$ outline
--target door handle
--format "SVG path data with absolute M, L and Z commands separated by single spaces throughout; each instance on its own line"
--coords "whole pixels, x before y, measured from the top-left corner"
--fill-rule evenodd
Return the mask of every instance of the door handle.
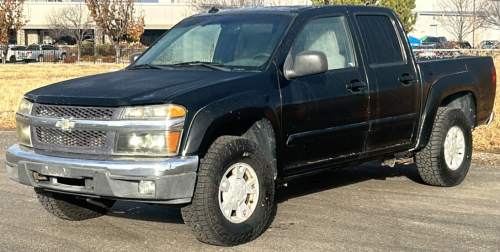
M 398 78 L 398 81 L 402 83 L 404 85 L 410 85 L 415 81 L 415 77 L 407 73 L 405 73 L 401 75 L 402 76 Z
M 352 91 L 353 93 L 361 91 L 362 89 L 366 87 L 366 83 L 365 82 L 361 82 L 358 80 L 351 80 L 351 82 L 347 84 L 346 85 L 346 89 L 348 89 Z

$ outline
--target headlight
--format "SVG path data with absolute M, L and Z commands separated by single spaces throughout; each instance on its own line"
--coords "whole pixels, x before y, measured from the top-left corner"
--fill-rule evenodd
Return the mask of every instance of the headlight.
M 17 123 L 16 121 L 16 133 L 17 139 L 20 145 L 21 144 L 27 146 L 32 147 L 31 136 L 31 130 L 30 125 L 23 123 L 18 121 Z M 21 101 L 17 112 L 21 114 L 27 114 L 27 115 L 31 114 L 33 103 L 29 102 L 29 101 L 23 98 Z
M 26 124 L 21 122 L 17 122 L 16 128 L 16 132 L 17 140 L 19 143 L 20 144 L 32 147 L 31 138 L 31 130 L 30 126 Z
M 180 131 L 174 132 L 154 132 L 117 132 L 115 144 L 115 154 L 128 155 L 143 155 L 166 156 L 172 156 L 177 154 L 177 150 L 179 143 Z
M 173 118 L 184 117 L 186 113 L 185 109 L 183 107 L 175 105 L 153 105 L 151 106 L 131 107 L 125 108 L 121 115 L 121 119 L 128 120 L 163 120 Z
M 33 108 L 33 103 L 32 103 L 27 100 L 23 98 L 19 104 L 18 113 L 25 114 L 31 114 L 32 106 Z
M 116 132 L 114 154 L 121 155 L 138 155 L 161 156 L 170 156 L 177 155 L 184 119 L 186 115 L 186 111 L 182 106 L 168 104 L 170 105 L 157 105 L 133 107 L 129 107 L 124 109 L 120 117 L 123 120 L 163 120 L 168 125 L 172 125 L 164 131 L 130 132 Z

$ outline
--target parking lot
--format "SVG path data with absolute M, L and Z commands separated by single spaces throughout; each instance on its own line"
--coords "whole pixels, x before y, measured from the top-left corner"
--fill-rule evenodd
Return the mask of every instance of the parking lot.
M 338 170 L 290 182 L 287 186 L 278 189 L 278 212 L 273 224 L 263 235 L 253 242 L 229 249 L 206 245 L 195 240 L 184 225 L 179 209 L 126 202 L 118 202 L 107 215 L 100 218 L 81 222 L 71 222 L 58 219 L 46 212 L 38 202 L 32 188 L 8 180 L 3 161 L 7 147 L 16 141 L 14 132 L 0 131 L 0 244 L 0 251 L 227 251 L 426 251 L 500 251 L 500 168 L 493 166 L 473 165 L 466 180 L 459 187 L 445 188 L 427 186 L 422 183 L 414 166 L 380 167 L 368 163 L 361 167 Z

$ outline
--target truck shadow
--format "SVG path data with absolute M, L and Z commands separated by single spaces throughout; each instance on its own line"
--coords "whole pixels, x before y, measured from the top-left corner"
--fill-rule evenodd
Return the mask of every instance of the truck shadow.
M 398 177 L 404 177 L 416 183 L 423 184 L 423 180 L 419 176 L 418 171 L 415 165 L 397 165 L 393 168 L 380 166 L 377 162 L 370 162 L 357 167 L 351 167 L 334 170 L 290 181 L 287 187 L 281 187 L 277 189 L 276 200 L 278 203 L 282 203 L 290 199 L 320 192 L 366 181 L 373 180 L 386 180 L 387 178 Z
M 142 203 L 131 202 L 121 201 L 117 201 L 115 205 L 108 211 L 107 215 L 113 217 L 131 219 L 144 221 L 159 222 L 177 224 L 184 224 L 180 211 L 180 208 L 170 207 L 166 207 L 155 205 L 150 205 Z
M 290 199 L 346 186 L 371 180 L 383 180 L 394 177 L 404 177 L 419 184 L 423 183 L 414 164 L 408 166 L 398 165 L 393 168 L 387 167 L 382 167 L 375 163 L 367 163 L 358 167 L 352 167 L 329 171 L 298 179 L 288 182 L 288 187 L 282 187 L 277 189 L 276 200 L 278 204 L 285 202 Z M 145 221 L 179 224 L 184 224 L 179 208 L 158 206 L 132 202 L 118 201 L 108 213 L 107 216 Z

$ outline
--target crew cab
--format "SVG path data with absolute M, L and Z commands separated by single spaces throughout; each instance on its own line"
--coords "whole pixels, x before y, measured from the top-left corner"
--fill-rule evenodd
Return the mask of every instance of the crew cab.
M 253 8 L 220 11 L 216 9 L 184 19 L 141 55 L 132 55 L 132 64 L 121 71 L 69 80 L 37 89 L 26 93 L 16 114 L 18 143 L 9 148 L 6 155 L 6 168 L 12 180 L 33 187 L 38 198 L 47 211 L 60 218 L 70 220 L 84 220 L 102 215 L 118 200 L 180 206 L 186 224 L 198 240 L 215 245 L 232 246 L 253 240 L 265 231 L 276 213 L 275 188 L 289 180 L 332 169 L 356 165 L 377 159 L 383 165 L 410 164 L 414 162 L 424 182 L 436 186 L 455 186 L 461 183 L 469 170 L 472 152 L 472 129 L 492 121 L 496 82 L 495 68 L 491 57 L 473 57 L 416 62 L 401 23 L 393 11 L 375 6 L 320 6 Z

